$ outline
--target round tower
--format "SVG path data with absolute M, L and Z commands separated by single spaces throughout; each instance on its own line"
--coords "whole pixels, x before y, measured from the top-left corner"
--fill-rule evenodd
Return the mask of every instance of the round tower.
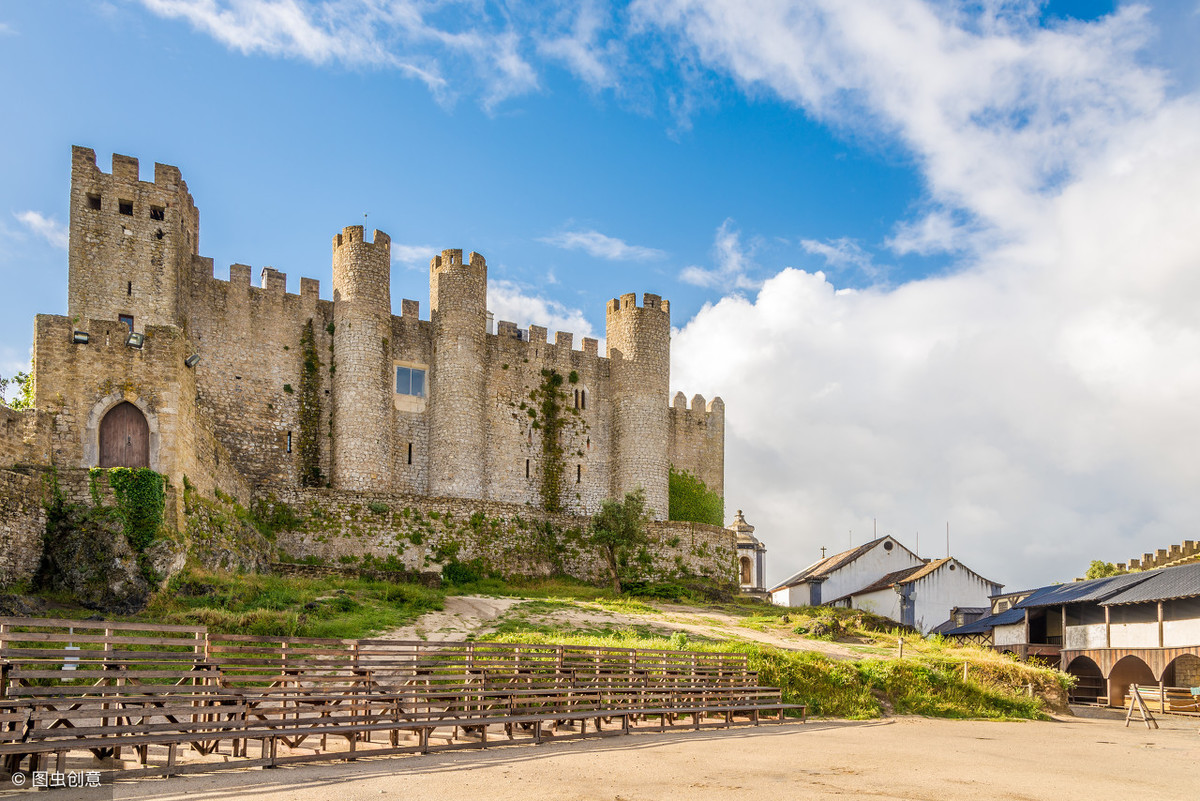
M 485 389 L 487 269 L 485 259 L 477 253 L 471 253 L 467 262 L 463 261 L 461 250 L 446 250 L 433 258 L 430 267 L 430 295 L 433 336 L 429 398 L 429 494 L 437 496 L 483 498 L 486 469 Z
M 381 231 L 374 231 L 374 242 L 365 242 L 363 226 L 349 226 L 333 238 L 332 273 L 334 312 L 332 396 L 332 486 L 353 490 L 386 489 L 391 481 L 392 372 L 389 340 L 391 328 L 390 286 L 390 237 Z
M 652 508 L 656 519 L 666 519 L 668 513 L 670 324 L 669 303 L 656 295 L 645 293 L 643 306 L 637 307 L 635 294 L 631 293 L 609 302 L 606 312 L 606 338 L 611 371 L 612 392 L 613 444 L 612 495 L 618 499 L 640 486 L 645 490 L 647 505 Z

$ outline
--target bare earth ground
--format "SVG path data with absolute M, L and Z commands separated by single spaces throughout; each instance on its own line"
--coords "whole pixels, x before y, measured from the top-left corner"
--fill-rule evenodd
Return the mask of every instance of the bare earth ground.
M 817 651 L 833 658 L 856 658 L 861 655 L 842 644 L 756 630 L 742 625 L 743 619 L 728 613 L 679 605 L 657 604 L 658 612 L 616 612 L 595 604 L 580 602 L 541 612 L 527 611 L 537 608 L 537 604 L 516 599 L 481 596 L 453 596 L 445 598 L 444 610 L 424 614 L 412 625 L 381 635 L 384 639 L 442 641 L 459 641 L 489 633 L 507 616 L 518 616 L 528 623 L 582 630 L 647 626 L 656 633 L 667 636 L 678 630 L 694 636 L 720 640 L 734 637 L 787 649 Z
M 608 801 L 781 798 L 796 799 L 858 798 L 951 801 L 962 799 L 1086 799 L 1090 801 L 1188 799 L 1200 795 L 1200 739 L 1197 720 L 1164 719 L 1160 730 L 1123 726 L 1120 720 L 1078 719 L 1050 722 L 995 722 L 896 718 L 866 722 L 829 721 L 716 731 L 636 735 L 607 739 L 530 745 L 267 770 L 252 770 L 117 784 L 115 799 L 294 801 L 362 801 L 387 797 L 444 801 L 604 799 Z M 103 791 L 55 791 L 55 799 L 98 798 Z

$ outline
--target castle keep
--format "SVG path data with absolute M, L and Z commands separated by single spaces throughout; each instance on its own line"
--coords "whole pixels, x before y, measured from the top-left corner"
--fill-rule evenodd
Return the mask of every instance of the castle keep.
M 250 266 L 233 264 L 227 282 L 214 277 L 214 263 L 199 252 L 199 213 L 178 168 L 156 163 L 152 182 L 140 179 L 138 160 L 114 154 L 110 174 L 99 169 L 92 149 L 75 147 L 71 166 L 68 315 L 38 315 L 34 326 L 34 416 L 8 421 L 0 451 L 7 463 L 51 464 L 64 468 L 147 466 L 166 475 L 177 490 L 187 482 L 211 498 L 214 489 L 244 501 L 269 495 L 301 508 L 321 508 L 348 523 L 350 499 L 393 507 L 431 503 L 469 515 L 485 507 L 504 517 L 592 514 L 603 500 L 640 487 L 667 532 L 669 466 L 690 472 L 723 494 L 724 405 L 720 399 L 669 397 L 670 303 L 655 294 L 624 295 L 606 304 L 607 355 L 600 355 L 597 341 L 558 331 L 551 342 L 544 327 L 492 322 L 487 307 L 487 264 L 480 254 L 447 249 L 429 262 L 429 316 L 423 320 L 418 300 L 402 300 L 400 314 L 392 314 L 390 237 L 352 225 L 332 237 L 332 301 L 320 298 L 318 280 L 300 278 L 298 294 L 289 293 L 286 274 L 265 266 L 255 287 Z M 732 534 L 704 533 L 732 565 Z M 315 534 L 294 547 L 318 551 Z M 380 521 L 368 521 L 355 529 L 376 533 Z M 687 524 L 692 537 L 709 527 Z

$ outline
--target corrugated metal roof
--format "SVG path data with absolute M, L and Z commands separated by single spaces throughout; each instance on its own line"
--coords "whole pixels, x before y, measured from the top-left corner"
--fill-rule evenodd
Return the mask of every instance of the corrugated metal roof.
M 881 537 L 854 548 L 830 556 L 811 565 L 780 583 L 770 590 L 772 592 L 799 584 L 806 580 L 825 575 L 860 557 L 888 537 Z
M 1161 601 L 1200 596 L 1200 562 L 1174 567 L 1170 567 L 1135 575 L 1143 576 L 1143 581 L 1134 584 L 1101 602 L 1105 606 Z
M 1037 589 L 1029 596 L 1013 608 L 1036 608 L 1076 603 L 1091 603 L 1100 602 L 1134 585 L 1144 582 L 1150 573 L 1138 573 L 1121 575 L 1085 581 L 1054 585 Z
M 974 634 L 983 634 L 989 632 L 997 625 L 1008 625 L 1024 621 L 1025 609 L 1013 608 L 995 615 L 988 616 L 941 633 L 947 636 L 954 636 Z

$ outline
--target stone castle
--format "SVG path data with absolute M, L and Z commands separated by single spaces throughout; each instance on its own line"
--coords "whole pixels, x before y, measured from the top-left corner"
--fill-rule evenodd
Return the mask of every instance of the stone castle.
M 599 355 L 597 339 L 584 338 L 576 351 L 573 334 L 560 332 L 549 342 L 546 328 L 493 321 L 487 309 L 487 265 L 482 255 L 448 249 L 430 259 L 428 319 L 422 319 L 418 301 L 403 300 L 399 316 L 392 311 L 390 238 L 377 230 L 369 240 L 361 226 L 346 227 L 332 241 L 332 301 L 319 298 L 319 281 L 302 277 L 297 295 L 287 292 L 287 275 L 267 266 L 253 287 L 250 266 L 233 264 L 227 281 L 215 278 L 213 261 L 199 253 L 199 213 L 178 168 L 155 163 L 153 181 L 141 180 L 137 159 L 114 154 L 110 174 L 98 168 L 93 149 L 74 147 L 70 196 L 68 315 L 37 315 L 35 324 L 33 385 L 36 413 L 7 416 L 0 437 L 0 463 L 54 464 L 63 468 L 146 466 L 166 475 L 176 489 L 184 484 L 246 500 L 268 493 L 300 506 L 315 499 L 326 505 L 353 495 L 486 503 L 516 518 L 522 509 L 577 515 L 592 514 L 603 500 L 642 487 L 657 519 L 668 525 L 668 468 L 689 472 L 723 495 L 724 402 L 677 394 L 669 404 L 670 319 L 668 301 L 647 292 L 640 305 L 632 293 L 610 301 L 606 308 L 606 356 Z M 719 528 L 720 554 L 733 563 L 732 533 Z

